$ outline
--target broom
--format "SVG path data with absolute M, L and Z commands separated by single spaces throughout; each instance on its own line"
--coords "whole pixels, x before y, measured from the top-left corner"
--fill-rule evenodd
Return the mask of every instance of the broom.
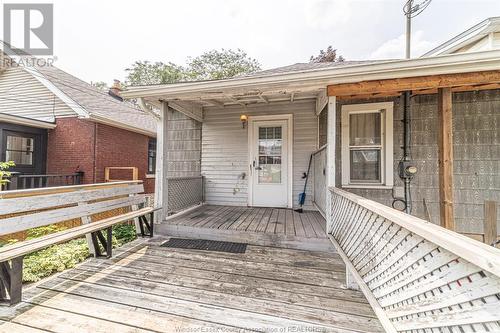
M 298 209 L 294 210 L 299 213 L 303 213 L 303 206 L 305 202 L 306 196 L 306 190 L 308 181 L 308 177 L 310 172 L 310 169 L 312 161 L 313 154 L 311 154 L 309 161 L 307 173 L 305 175 L 305 181 L 304 188 L 303 192 L 299 194 L 299 203 L 300 207 Z

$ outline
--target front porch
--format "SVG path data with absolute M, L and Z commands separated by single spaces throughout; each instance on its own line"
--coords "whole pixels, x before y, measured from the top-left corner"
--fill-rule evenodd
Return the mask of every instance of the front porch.
M 326 235 L 326 221 L 318 211 L 306 211 L 299 213 L 291 209 L 207 205 L 203 205 L 184 214 L 170 218 L 157 227 L 157 232 L 161 234 L 176 237 L 199 238 L 212 240 L 240 242 L 263 246 L 271 246 L 305 250 L 324 251 L 334 251 L 333 247 Z

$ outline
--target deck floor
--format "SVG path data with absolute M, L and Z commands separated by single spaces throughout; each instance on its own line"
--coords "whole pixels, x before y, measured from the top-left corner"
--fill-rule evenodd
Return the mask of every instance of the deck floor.
M 271 332 L 303 332 L 382 332 L 382 328 L 362 293 L 344 289 L 342 285 L 345 273 L 342 261 L 337 254 L 248 245 L 246 253 L 239 254 L 167 248 L 158 246 L 167 238 L 155 238 L 146 242 L 139 240 L 129 244 L 116 251 L 116 255 L 110 259 L 91 259 L 75 268 L 55 276 L 27 289 L 23 295 L 24 302 L 13 308 L 0 308 L 0 332 L 25 332 L 240 332 L 250 330 Z
M 192 235 L 197 238 L 201 238 L 217 240 L 231 240 L 248 242 L 258 245 L 292 247 L 309 250 L 333 250 L 326 236 L 326 221 L 318 211 L 306 211 L 299 213 L 291 209 L 224 206 L 204 205 L 190 212 L 169 220 L 162 224 L 159 229 L 160 234 L 172 236 L 185 237 Z

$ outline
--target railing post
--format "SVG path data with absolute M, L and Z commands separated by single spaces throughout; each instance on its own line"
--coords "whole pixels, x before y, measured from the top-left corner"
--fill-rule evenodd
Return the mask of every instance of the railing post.
M 9 182 L 6 187 L 10 190 L 17 190 L 18 188 L 18 180 L 19 180 L 18 176 L 19 174 L 15 172 L 12 172 L 10 177 Z
M 156 166 L 155 189 L 155 208 L 162 207 L 155 215 L 155 223 L 159 223 L 167 216 L 168 212 L 168 159 L 167 155 L 168 133 L 168 113 L 169 107 L 167 102 L 163 101 L 161 105 L 160 114 L 160 118 L 157 123 L 157 151 Z
M 326 196 L 325 194 L 326 202 L 326 207 L 327 233 L 329 233 L 333 226 L 331 207 L 332 198 L 331 197 L 330 187 L 335 187 L 335 170 L 336 128 L 336 96 L 328 96 L 327 113 L 327 137 L 326 160 Z

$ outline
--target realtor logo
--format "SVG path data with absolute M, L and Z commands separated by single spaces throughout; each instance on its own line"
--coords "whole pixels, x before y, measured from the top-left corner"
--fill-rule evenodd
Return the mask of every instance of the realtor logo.
M 25 53 L 33 55 L 53 55 L 53 4 L 35 3 L 37 4 L 4 4 L 3 9 L 3 20 L 4 42 L 16 53 Z

